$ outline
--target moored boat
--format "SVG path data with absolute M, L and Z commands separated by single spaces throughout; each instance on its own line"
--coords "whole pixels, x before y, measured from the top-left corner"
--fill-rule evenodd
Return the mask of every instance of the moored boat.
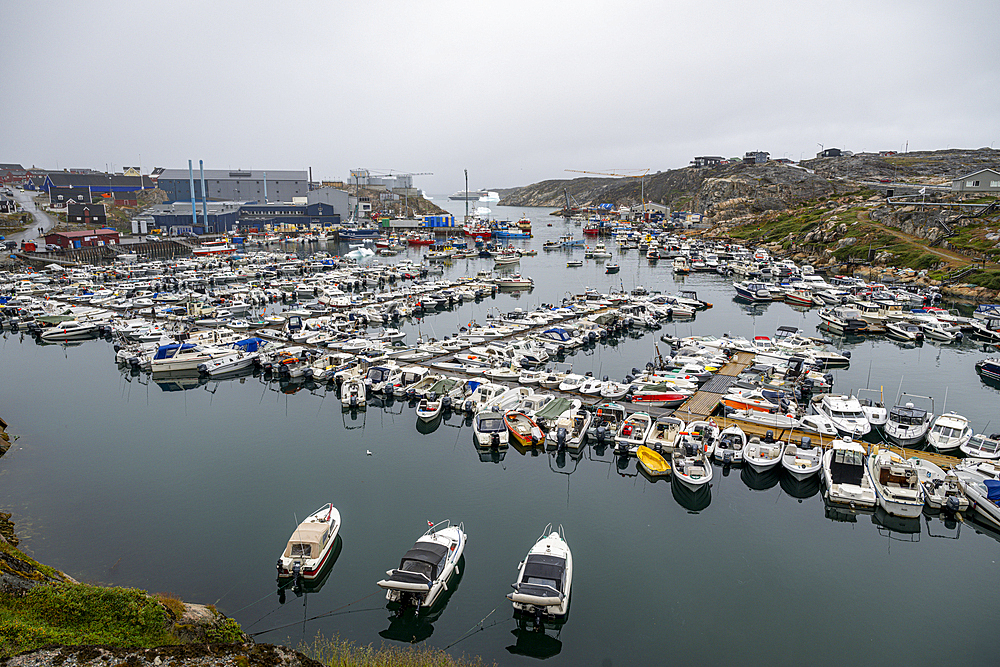
M 452 527 L 449 520 L 432 525 L 403 556 L 398 568 L 386 571 L 387 578 L 376 583 L 387 591 L 386 598 L 391 603 L 398 603 L 403 609 L 413 605 L 419 611 L 425 607 L 431 607 L 446 588 L 448 579 L 458 571 L 458 564 L 463 554 L 467 539 L 463 523 Z
M 314 579 L 319 575 L 327 561 L 341 525 L 341 515 L 332 503 L 328 503 L 305 518 L 294 531 L 276 565 L 279 581 L 284 578 L 305 579 Z
M 540 629 L 546 620 L 564 620 L 569 610 L 573 573 L 573 562 L 571 552 L 561 527 L 555 532 L 549 524 L 519 566 L 517 581 L 512 586 L 514 590 L 506 596 L 513 602 L 515 615 L 533 619 L 536 628 Z

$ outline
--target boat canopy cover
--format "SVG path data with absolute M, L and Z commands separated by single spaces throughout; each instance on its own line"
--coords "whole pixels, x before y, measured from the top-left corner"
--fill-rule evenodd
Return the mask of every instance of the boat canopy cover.
M 190 343 L 174 343 L 160 346 L 159 347 L 153 359 L 163 359 L 171 357 L 181 351 L 189 350 L 194 348 L 196 344 Z
M 234 347 L 241 349 L 249 353 L 257 352 L 261 346 L 268 342 L 263 339 L 256 336 L 235 342 Z
M 392 578 L 397 579 L 396 572 L 400 571 L 416 573 L 426 576 L 431 582 L 437 578 L 439 566 L 447 556 L 449 551 L 447 546 L 431 542 L 419 541 L 402 557 L 399 569 L 393 573 Z
M 557 556 L 538 554 L 528 554 L 521 579 L 522 587 L 518 587 L 520 592 L 527 592 L 522 588 L 524 584 L 553 587 L 557 592 L 562 592 L 563 573 L 566 567 L 566 559 Z
M 991 479 L 985 480 L 985 482 L 987 489 L 987 499 L 994 502 L 1000 501 L 1000 481 Z
M 535 419 L 549 419 L 556 418 L 572 406 L 572 401 L 562 397 L 556 397 L 535 413 Z
M 314 523 L 313 522 L 300 524 L 287 544 L 284 556 L 288 558 L 315 558 L 319 556 L 326 541 L 330 526 L 329 524 Z

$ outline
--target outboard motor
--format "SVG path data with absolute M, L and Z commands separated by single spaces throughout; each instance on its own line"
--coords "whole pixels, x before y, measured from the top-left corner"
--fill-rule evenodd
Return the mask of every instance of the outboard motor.
M 567 431 L 565 427 L 559 427 L 557 430 L 556 438 L 558 446 L 561 448 L 566 445 L 567 435 Z
M 451 410 L 452 406 L 451 396 L 446 396 L 442 398 L 442 406 L 443 410 Z
M 767 430 L 765 435 L 764 442 L 769 444 L 774 442 L 774 435 L 772 430 Z
M 466 400 L 464 404 L 464 411 L 469 414 L 473 413 L 474 406 L 474 402 L 471 400 Z
M 696 449 L 693 444 L 689 442 L 685 442 L 685 454 L 690 457 L 695 455 Z
M 955 496 L 948 496 L 946 500 L 946 509 L 952 512 L 957 512 L 960 506 L 960 500 Z
M 604 443 L 607 438 L 607 428 L 603 425 L 599 425 L 596 430 L 596 437 L 598 443 Z
M 811 438 L 807 436 L 803 436 L 800 441 L 799 449 L 804 449 L 808 449 L 807 450 L 812 448 Z
M 492 433 L 490 441 L 491 443 L 491 447 L 495 449 L 499 447 L 500 441 L 500 437 L 498 433 Z
M 355 395 L 351 395 L 349 403 L 351 408 L 357 408 L 358 406 L 358 397 Z

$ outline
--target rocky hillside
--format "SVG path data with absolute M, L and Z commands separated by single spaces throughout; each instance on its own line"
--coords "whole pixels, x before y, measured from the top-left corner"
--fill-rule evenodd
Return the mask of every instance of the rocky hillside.
M 914 183 L 947 184 L 955 177 L 984 167 L 1000 165 L 1000 150 L 984 148 L 975 150 L 949 150 L 929 152 L 915 152 L 884 157 L 867 154 L 804 161 L 798 166 L 770 162 L 762 165 L 738 163 L 698 169 L 689 167 L 650 174 L 643 178 L 584 178 L 545 181 L 504 192 L 500 205 L 564 207 L 567 191 L 573 203 L 583 206 L 604 203 L 631 205 L 639 203 L 644 195 L 647 201 L 671 207 L 676 210 L 688 210 L 725 218 L 734 214 L 786 209 L 806 201 L 856 190 L 859 184 L 884 181 L 906 181 Z

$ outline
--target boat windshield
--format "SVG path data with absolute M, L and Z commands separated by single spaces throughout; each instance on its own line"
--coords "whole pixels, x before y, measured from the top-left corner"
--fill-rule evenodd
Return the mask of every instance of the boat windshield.
M 312 545 L 307 543 L 293 543 L 289 545 L 289 557 L 294 558 L 312 558 Z
M 479 420 L 479 431 L 488 433 L 504 431 L 505 426 L 502 418 L 489 418 Z

